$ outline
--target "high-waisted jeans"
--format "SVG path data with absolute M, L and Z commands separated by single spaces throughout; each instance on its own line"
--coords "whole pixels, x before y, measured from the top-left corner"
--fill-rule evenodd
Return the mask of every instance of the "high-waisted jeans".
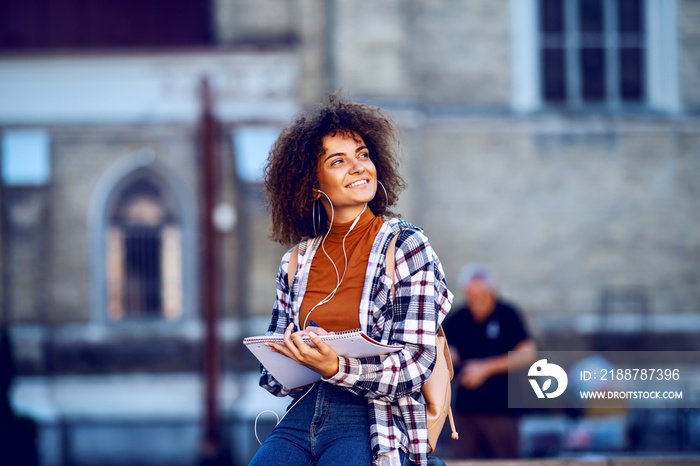
M 327 383 L 317 382 L 301 400 L 291 408 L 261 446 L 250 464 L 252 466 L 296 466 L 327 465 L 370 466 L 372 461 L 369 431 L 368 406 L 366 398 L 353 395 Z M 291 406 L 306 392 L 301 392 L 290 405 Z

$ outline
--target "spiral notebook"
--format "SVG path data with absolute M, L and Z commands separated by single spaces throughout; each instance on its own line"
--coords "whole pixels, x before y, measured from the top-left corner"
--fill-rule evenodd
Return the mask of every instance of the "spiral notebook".
M 260 362 L 272 375 L 277 381 L 287 388 L 296 388 L 321 380 L 321 375 L 283 355 L 272 351 L 265 343 L 270 342 L 283 343 L 283 336 L 279 335 L 265 336 L 248 337 L 243 340 L 244 345 L 253 353 Z M 382 355 L 400 351 L 403 347 L 399 345 L 387 345 L 377 342 L 359 329 L 320 335 L 318 336 L 325 342 L 339 355 L 350 357 L 362 357 Z M 313 346 L 309 338 L 305 336 L 304 341 Z

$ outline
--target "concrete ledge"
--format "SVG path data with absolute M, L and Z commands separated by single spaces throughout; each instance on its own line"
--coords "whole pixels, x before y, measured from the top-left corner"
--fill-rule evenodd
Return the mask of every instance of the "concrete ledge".
M 455 460 L 445 461 L 446 466 L 572 466 L 576 465 L 595 466 L 700 466 L 700 456 L 691 458 L 667 458 L 663 457 L 645 458 L 598 458 L 598 457 L 574 459 L 528 460 L 483 460 L 479 461 L 463 460 Z

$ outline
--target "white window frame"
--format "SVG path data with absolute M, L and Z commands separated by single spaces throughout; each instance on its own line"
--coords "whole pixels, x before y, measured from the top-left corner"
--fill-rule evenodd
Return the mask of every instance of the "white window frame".
M 648 111 L 674 114 L 681 111 L 678 77 L 678 37 L 677 0 L 645 0 L 645 69 L 646 87 L 641 109 Z M 511 106 L 515 113 L 531 113 L 546 110 L 547 106 L 541 95 L 541 85 L 538 20 L 539 16 L 539 0 L 511 0 L 510 5 L 512 34 L 511 39 L 512 63 Z M 603 107 L 608 111 L 614 111 L 614 101 Z M 578 108 L 587 109 L 584 104 Z

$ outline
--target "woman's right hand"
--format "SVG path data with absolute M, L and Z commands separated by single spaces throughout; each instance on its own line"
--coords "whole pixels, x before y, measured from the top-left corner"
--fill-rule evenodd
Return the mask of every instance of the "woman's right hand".
M 271 347 L 273 351 L 280 353 L 309 368 L 327 378 L 334 376 L 338 372 L 339 366 L 338 357 L 334 350 L 318 337 L 318 333 L 319 327 L 314 327 L 308 332 L 305 330 L 292 333 L 293 323 L 289 323 L 284 335 L 284 344 L 269 342 L 264 344 Z M 304 342 L 303 336 L 308 335 L 315 346 L 311 346 Z

